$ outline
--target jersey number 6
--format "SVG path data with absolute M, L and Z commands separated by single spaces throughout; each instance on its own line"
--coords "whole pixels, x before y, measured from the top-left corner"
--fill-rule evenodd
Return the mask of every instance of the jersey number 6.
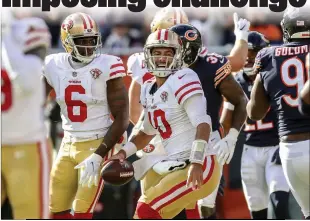
M 81 94 L 85 94 L 85 89 L 80 85 L 69 85 L 65 90 L 65 102 L 67 106 L 68 118 L 73 122 L 84 122 L 87 118 L 87 106 L 85 103 L 80 100 L 72 100 L 72 93 L 75 92 Z M 79 107 L 80 111 L 79 110 L 79 114 L 74 114 L 73 110 L 74 108 L 75 107 Z

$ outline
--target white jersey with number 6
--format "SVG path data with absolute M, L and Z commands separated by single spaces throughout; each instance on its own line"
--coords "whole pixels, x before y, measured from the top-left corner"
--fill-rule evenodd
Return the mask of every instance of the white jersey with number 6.
M 122 60 L 117 57 L 109 55 L 101 55 L 93 60 L 90 64 L 78 69 L 73 69 L 69 63 L 69 54 L 65 53 L 49 55 L 45 60 L 45 65 L 44 74 L 49 84 L 55 89 L 57 103 L 60 105 L 64 132 L 64 137 L 75 141 L 88 140 L 103 137 L 112 123 L 110 116 L 110 112 L 107 100 L 107 86 L 106 82 L 111 79 L 122 77 L 126 75 Z

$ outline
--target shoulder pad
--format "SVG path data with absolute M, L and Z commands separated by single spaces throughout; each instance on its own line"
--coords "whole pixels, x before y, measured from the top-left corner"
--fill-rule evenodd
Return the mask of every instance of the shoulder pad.
M 180 70 L 175 73 L 170 77 L 169 78 L 169 85 L 177 100 L 179 104 L 183 104 L 185 100 L 195 94 L 202 93 L 203 95 L 203 89 L 202 91 L 201 83 L 196 73 L 192 70 L 188 68 L 187 68 Z

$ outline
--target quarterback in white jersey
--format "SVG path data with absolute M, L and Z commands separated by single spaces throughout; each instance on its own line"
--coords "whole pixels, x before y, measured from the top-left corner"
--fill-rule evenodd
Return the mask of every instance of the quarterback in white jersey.
M 131 75 L 132 81 L 129 90 L 129 101 L 130 105 L 129 110 L 131 123 L 136 124 L 132 134 L 133 135 L 138 131 L 141 124 L 137 119 L 143 119 L 142 107 L 139 101 L 139 96 L 142 84 L 149 79 L 152 78 L 152 74 L 147 70 L 143 53 L 135 53 L 129 57 L 127 64 L 127 69 L 128 75 Z M 247 32 L 249 27 L 249 23 L 246 19 L 238 18 L 236 13 L 234 16 L 235 32 L 237 40 L 230 54 L 226 57 L 230 62 L 232 70 L 237 71 L 243 67 L 247 57 Z M 187 24 L 189 19 L 184 19 L 180 22 L 175 20 L 175 13 L 168 13 L 167 9 L 157 13 L 161 16 L 155 16 L 151 26 L 151 31 L 154 31 L 159 28 L 169 28 L 176 24 Z M 147 147 L 137 152 L 138 157 L 154 154 L 160 154 L 164 152 L 162 145 L 157 136 L 156 136 Z M 202 213 L 200 214 L 205 218 L 209 217 L 211 213 L 215 218 L 215 213 L 214 209 L 217 192 L 216 190 L 213 195 L 204 200 L 200 201 Z M 203 47 L 201 48 L 199 56 L 204 58 L 208 52 L 207 48 Z M 212 139 L 216 144 L 220 139 L 220 135 L 216 132 L 211 135 L 216 139 Z M 191 217 L 187 216 L 188 219 L 194 219 L 198 217 Z M 187 16 L 184 12 L 181 16 Z M 192 214 L 191 212 L 186 214 Z
M 219 183 L 220 171 L 216 158 L 211 152 L 208 144 L 211 128 L 211 119 L 206 113 L 206 100 L 198 77 L 195 72 L 187 68 L 180 70 L 182 66 L 182 46 L 181 41 L 177 34 L 166 29 L 161 29 L 149 35 L 144 48 L 147 68 L 156 76 L 143 84 L 140 98 L 145 114 L 142 128 L 138 132 L 120 151 L 117 155 L 111 157 L 122 160 L 135 153 L 138 149 L 142 149 L 153 138 L 155 134 L 159 133 L 166 153 L 159 158 L 161 163 L 147 169 L 143 175 L 149 178 L 145 185 L 149 186 L 142 194 L 136 208 L 135 217 L 142 219 L 170 219 L 174 217 L 189 205 L 195 204 L 197 200 L 205 197 L 212 193 Z M 136 172 L 142 169 L 135 167 Z
M 53 166 L 51 175 L 50 196 L 50 209 L 55 219 L 67 219 L 72 218 L 70 211 L 73 209 L 73 219 L 90 219 L 103 188 L 103 181 L 100 177 L 100 169 L 103 163 L 116 152 L 115 145 L 124 133 L 128 125 L 128 98 L 122 77 L 126 75 L 122 60 L 116 56 L 96 54 L 101 45 L 101 37 L 97 24 L 89 15 L 82 13 L 75 13 L 68 16 L 64 21 L 61 27 L 61 40 L 67 53 L 49 55 L 45 61 L 44 75 L 48 85 L 54 89 L 57 102 L 60 106 L 64 132 L 64 137 L 56 161 Z
M 50 45 L 50 35 L 47 25 L 42 19 L 36 18 L 26 18 L 21 20 L 15 20 L 11 24 L 6 26 L 6 30 L 3 34 L 1 54 L 1 60 L 2 64 L 1 69 L 1 91 L 2 101 L 1 105 L 2 115 L 2 141 L 1 145 L 2 149 L 1 186 L 1 204 L 8 197 L 12 207 L 14 219 L 49 219 L 48 202 L 48 193 L 49 179 L 52 157 L 52 146 L 46 135 L 46 130 L 44 122 L 44 83 L 41 78 L 43 62 L 45 56 Z

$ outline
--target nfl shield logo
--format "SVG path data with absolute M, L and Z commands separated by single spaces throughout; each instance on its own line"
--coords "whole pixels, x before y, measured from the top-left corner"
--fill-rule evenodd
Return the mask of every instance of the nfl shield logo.
M 99 69 L 95 68 L 96 69 L 92 69 L 90 72 L 94 79 L 97 79 L 102 73 Z

